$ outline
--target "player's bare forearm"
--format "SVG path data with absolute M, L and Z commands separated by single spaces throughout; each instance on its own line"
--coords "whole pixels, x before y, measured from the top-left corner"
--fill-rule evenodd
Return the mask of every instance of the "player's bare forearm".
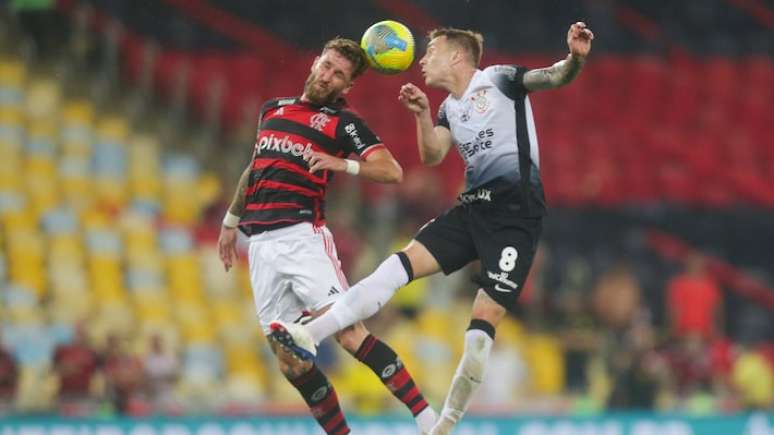
M 434 125 L 428 109 L 425 111 L 415 114 L 416 121 L 418 150 L 421 162 L 427 166 L 433 166 L 437 165 L 444 159 L 447 149 L 445 150 L 436 133 Z
M 531 70 L 525 73 L 523 78 L 523 82 L 526 88 L 532 91 L 557 88 L 565 85 L 571 82 L 580 72 L 585 62 L 585 57 L 569 54 L 566 59 L 557 62 L 549 67 Z
M 550 67 L 528 71 L 523 77 L 523 82 L 526 88 L 530 90 L 550 89 L 559 87 L 570 83 L 581 71 L 587 55 L 589 54 L 594 36 L 593 32 L 587 27 L 585 23 L 579 21 L 571 25 L 567 34 L 567 40 L 568 48 L 570 53 L 567 58 L 556 63 Z
M 386 157 L 368 160 L 360 163 L 360 171 L 358 175 L 372 181 L 380 183 L 398 183 L 402 182 L 403 176 L 403 169 L 395 159 L 391 157 Z
M 238 216 L 242 216 L 245 208 L 246 198 L 246 191 L 248 186 L 250 170 L 249 164 L 248 167 L 243 172 L 240 177 L 237 188 L 228 211 L 233 215 Z

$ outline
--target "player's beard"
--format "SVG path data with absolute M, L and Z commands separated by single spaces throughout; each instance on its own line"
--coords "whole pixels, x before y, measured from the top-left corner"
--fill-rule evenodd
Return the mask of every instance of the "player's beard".
M 327 105 L 335 101 L 339 96 L 340 92 L 329 85 L 322 89 L 316 86 L 317 82 L 315 74 L 311 73 L 305 81 L 304 89 L 304 93 L 309 100 L 314 103 L 322 106 Z

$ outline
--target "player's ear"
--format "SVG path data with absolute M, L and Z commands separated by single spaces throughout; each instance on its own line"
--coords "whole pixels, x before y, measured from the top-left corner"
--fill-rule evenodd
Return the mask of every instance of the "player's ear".
M 450 63 L 453 65 L 458 63 L 463 60 L 463 54 L 461 50 L 456 48 L 451 51 L 450 56 Z
M 310 72 L 313 71 L 320 58 L 319 54 L 318 56 L 316 56 L 310 68 Z
M 342 90 L 342 95 L 346 95 L 352 88 L 354 84 L 354 81 L 350 81 L 348 85 Z

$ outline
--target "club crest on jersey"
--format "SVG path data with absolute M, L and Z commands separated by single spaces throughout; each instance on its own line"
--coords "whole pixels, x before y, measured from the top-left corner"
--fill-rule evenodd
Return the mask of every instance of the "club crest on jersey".
M 310 127 L 311 127 L 321 132 L 325 127 L 331 120 L 329 116 L 324 113 L 317 113 L 312 115 L 310 119 Z
M 471 101 L 473 102 L 473 106 L 478 113 L 484 113 L 489 107 L 489 102 L 486 96 L 487 89 L 483 89 L 478 91 L 470 97 Z

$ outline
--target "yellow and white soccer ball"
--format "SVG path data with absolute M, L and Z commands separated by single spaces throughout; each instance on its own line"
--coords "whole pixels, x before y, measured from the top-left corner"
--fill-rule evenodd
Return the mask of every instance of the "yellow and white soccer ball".
M 395 74 L 407 70 L 411 65 L 414 59 L 415 43 L 412 33 L 406 26 L 398 22 L 390 20 L 386 20 L 377 23 L 368 28 L 361 38 L 361 46 L 367 56 L 369 64 L 376 71 L 387 74 Z

